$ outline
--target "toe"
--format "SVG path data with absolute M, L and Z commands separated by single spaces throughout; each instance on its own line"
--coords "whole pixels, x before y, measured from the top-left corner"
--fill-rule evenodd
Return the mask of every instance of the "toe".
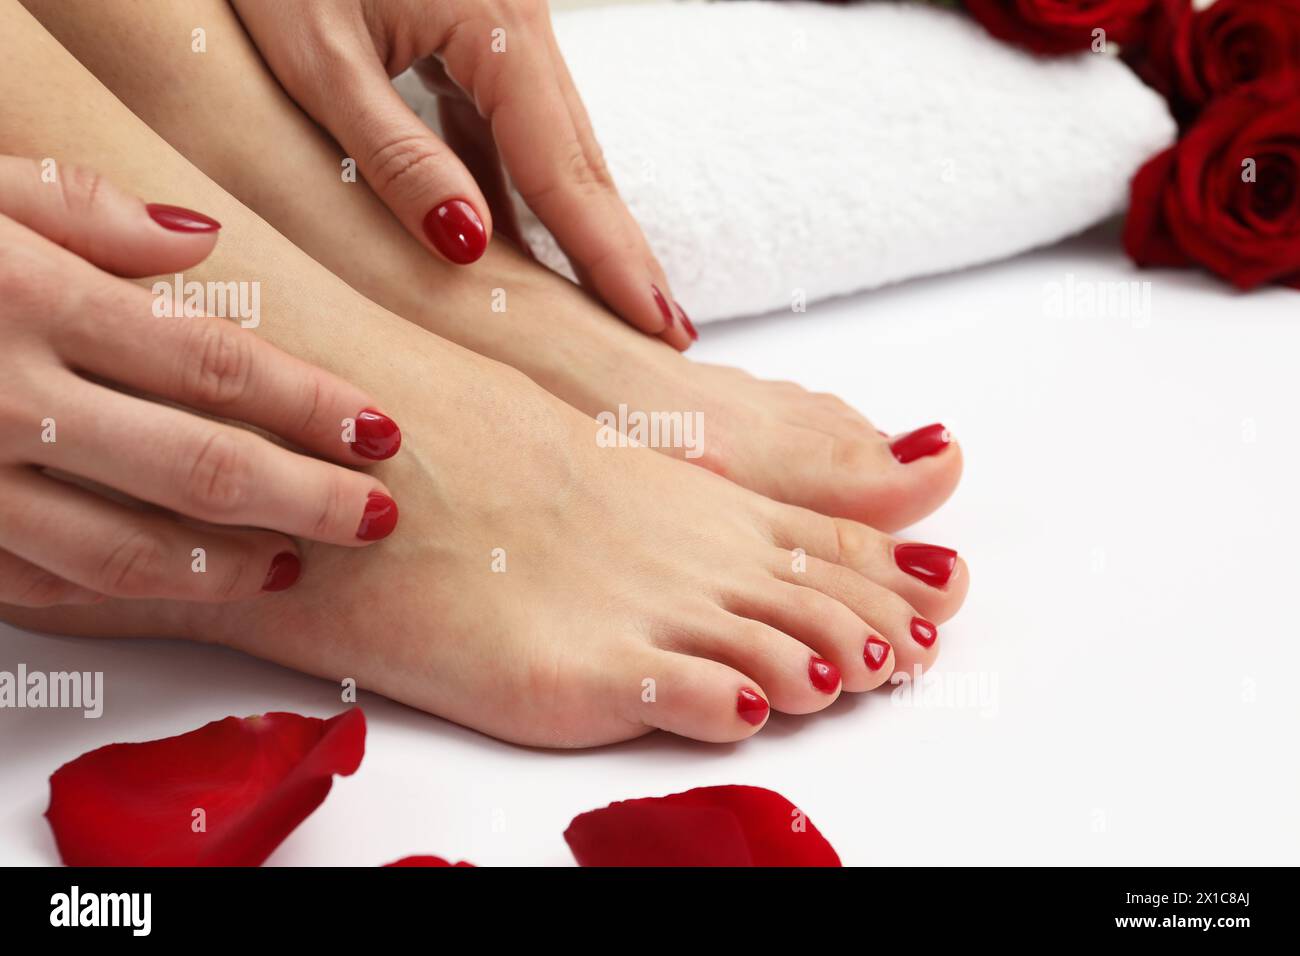
M 902 541 L 858 522 L 827 517 L 810 511 L 778 506 L 772 530 L 774 543 L 783 550 L 777 557 L 777 576 L 785 580 L 799 567 L 801 554 L 844 566 L 875 583 L 898 594 L 926 618 L 941 623 L 954 616 L 964 601 L 969 585 L 969 568 L 957 552 L 944 546 Z
M 938 629 L 934 622 L 919 612 L 898 594 L 843 566 L 808 557 L 801 571 L 784 570 L 783 577 L 788 582 L 814 589 L 844 605 L 868 625 L 874 635 L 878 635 L 892 647 L 894 658 L 894 672 L 902 671 L 911 674 L 917 668 L 924 670 L 933 664 L 939 651 Z
M 665 649 L 706 658 L 753 676 L 773 708 L 788 714 L 807 714 L 827 707 L 839 694 L 842 684 L 839 668 L 835 663 L 824 658 L 812 648 L 787 634 L 758 620 L 719 609 L 717 614 L 691 631 L 674 637 Z
M 891 647 L 856 614 L 843 604 L 815 589 L 766 578 L 740 598 L 728 603 L 728 607 L 733 613 L 764 623 L 810 647 L 817 656 L 833 664 L 841 676 L 844 690 L 856 693 L 872 689 L 887 681 L 893 668 L 894 658 Z
M 636 717 L 643 724 L 696 740 L 719 743 L 742 740 L 757 732 L 766 722 L 769 712 L 768 699 L 759 683 L 745 674 L 717 661 L 664 650 L 652 650 L 639 667 L 640 694 Z

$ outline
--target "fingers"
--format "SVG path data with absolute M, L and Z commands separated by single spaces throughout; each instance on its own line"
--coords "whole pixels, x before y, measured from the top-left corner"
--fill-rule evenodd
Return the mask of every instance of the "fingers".
M 396 522 L 396 508 L 384 485 L 370 475 L 290 452 L 250 432 L 126 395 L 73 377 L 71 385 L 60 391 L 57 441 L 33 446 L 32 462 L 78 476 L 189 517 L 217 524 L 260 527 L 331 544 L 359 546 L 390 534 Z
M 159 514 L 139 512 L 30 469 L 6 469 L 0 476 L 0 546 L 17 558 L 81 589 L 62 593 L 86 602 L 86 591 L 119 598 L 159 598 L 211 602 L 246 599 L 267 590 L 282 590 L 296 581 L 301 566 L 292 540 L 273 532 L 193 527 Z
M 528 36 L 517 40 L 504 55 L 483 58 L 481 41 L 469 31 L 455 35 L 443 54 L 450 76 L 464 86 L 471 79 L 476 101 L 490 120 L 502 161 L 520 195 L 557 239 L 582 282 L 598 294 L 617 314 L 642 331 L 662 336 L 677 348 L 685 348 L 695 337 L 689 318 L 673 300 L 664 273 L 616 188 L 607 169 L 584 108 L 553 37 L 544 9 L 532 25 Z
M 87 604 L 101 602 L 104 596 L 59 577 L 6 551 L 0 551 L 0 604 L 37 608 L 66 604 Z
M 201 214 L 175 206 L 148 204 L 122 191 L 93 171 L 70 165 L 58 166 L 10 156 L 0 156 L 0 212 L 109 272 L 129 278 L 183 271 L 206 258 L 216 243 L 220 224 Z
M 200 317 L 189 318 L 155 317 L 149 310 L 149 295 L 125 283 L 109 282 L 97 285 L 78 314 L 70 316 L 56 346 L 62 359 L 74 367 L 144 392 L 232 420 L 244 422 L 273 433 L 298 446 L 341 463 L 356 466 L 391 457 L 400 449 L 401 435 L 398 425 L 374 407 L 377 403 L 364 392 L 336 376 L 284 352 L 230 321 Z
M 403 102 L 372 50 L 370 59 L 347 67 L 346 95 L 309 98 L 309 112 L 331 132 L 349 156 L 355 159 L 362 176 L 413 236 L 444 259 L 461 266 L 480 259 L 491 236 L 492 224 L 487 202 L 471 174 L 453 152 Z

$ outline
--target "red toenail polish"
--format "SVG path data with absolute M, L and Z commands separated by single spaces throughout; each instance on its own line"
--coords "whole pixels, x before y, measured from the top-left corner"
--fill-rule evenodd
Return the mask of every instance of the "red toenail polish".
M 655 303 L 668 328 L 672 328 L 675 322 L 675 317 L 664 296 L 657 286 L 652 284 L 651 288 Z
M 917 543 L 904 543 L 896 546 L 894 553 L 896 562 L 900 569 L 932 586 L 940 588 L 947 584 L 956 566 L 957 552 L 944 547 Z
M 430 242 L 448 259 L 454 263 L 464 265 L 478 260 L 483 254 L 487 245 L 486 230 L 480 217 L 469 203 L 461 199 L 452 199 L 430 210 L 423 220 L 423 229 Z
M 300 560 L 297 555 L 291 552 L 283 552 L 276 555 L 272 562 L 266 575 L 262 590 L 267 591 L 282 591 L 293 585 L 300 576 L 301 566 Z
M 910 627 L 911 635 L 916 642 L 926 648 L 931 647 L 937 638 L 937 627 L 932 623 L 921 618 L 917 617 L 912 619 Z
M 809 677 L 813 686 L 824 693 L 834 693 L 840 684 L 840 673 L 837 667 L 829 661 L 813 656 L 809 663 Z
M 374 409 L 364 409 L 355 417 L 355 437 L 352 443 L 353 450 L 360 456 L 374 460 L 383 460 L 391 457 L 399 450 L 401 443 L 401 433 L 395 422 L 387 416 Z
M 891 442 L 891 450 L 898 461 L 902 463 L 908 463 L 922 457 L 938 454 L 946 448 L 951 441 L 951 436 L 942 424 L 933 424 L 906 434 Z
M 738 692 L 737 705 L 737 710 L 742 719 L 755 726 L 762 724 L 766 718 L 769 710 L 769 706 L 766 700 L 753 691 L 747 688 L 743 688 Z
M 888 643 L 876 637 L 868 637 L 864 650 L 864 660 L 867 667 L 873 671 L 878 671 L 884 664 L 888 657 L 891 648 Z
M 357 531 L 357 537 L 362 540 L 371 541 L 382 539 L 392 533 L 398 521 L 398 509 L 394 500 L 386 494 L 373 491 L 367 498 L 366 507 Z
M 207 233 L 219 230 L 222 226 L 218 221 L 198 212 L 181 207 L 172 205 L 151 203 L 146 205 L 147 212 L 153 220 L 168 230 L 186 233 Z
M 697 341 L 699 337 L 698 333 L 688 315 L 678 302 L 673 301 L 685 329 L 692 340 Z

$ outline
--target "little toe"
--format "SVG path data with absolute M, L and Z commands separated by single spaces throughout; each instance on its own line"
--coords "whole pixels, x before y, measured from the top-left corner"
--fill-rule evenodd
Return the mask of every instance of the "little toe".
M 667 650 L 652 650 L 638 667 L 640 692 L 636 715 L 643 724 L 696 740 L 719 743 L 739 741 L 753 735 L 766 723 L 770 709 L 766 695 L 756 680 L 718 661 Z

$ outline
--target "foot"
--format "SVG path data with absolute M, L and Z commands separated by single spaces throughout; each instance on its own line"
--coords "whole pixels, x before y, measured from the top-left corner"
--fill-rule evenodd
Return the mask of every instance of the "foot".
M 738 741 L 762 728 L 770 709 L 804 715 L 828 707 L 840 693 L 877 688 L 898 668 L 928 667 L 939 652 L 937 629 L 961 604 L 969 581 L 965 564 L 946 549 L 910 549 L 865 525 L 774 502 L 700 469 L 637 447 L 608 447 L 595 424 L 510 369 L 464 352 L 425 361 L 406 336 L 389 361 L 385 407 L 403 426 L 403 451 L 377 470 L 401 506 L 401 523 L 388 539 L 364 551 L 303 544 L 302 576 L 295 587 L 234 606 L 112 601 L 93 607 L 4 613 L 13 622 L 38 629 L 105 634 L 184 635 L 237 648 L 332 680 L 355 679 L 358 685 L 503 739 L 530 745 L 577 747 L 619 741 L 657 728 L 705 741 Z M 437 367 L 439 401 L 429 400 L 428 369 Z
M 618 416 L 620 405 L 631 411 L 700 413 L 703 424 L 702 455 L 677 446 L 659 450 L 704 467 L 772 499 L 891 530 L 907 526 L 933 511 L 950 496 L 960 477 L 962 462 L 959 446 L 940 423 L 893 436 L 879 431 L 867 418 L 833 395 L 809 392 L 794 383 L 761 380 L 736 369 L 691 361 L 656 339 L 633 333 L 573 284 L 524 260 L 502 243 L 497 243 L 474 269 L 439 275 L 438 297 L 411 298 L 411 284 L 364 289 L 393 310 L 467 346 L 525 372 L 557 396 L 590 416 Z M 508 309 L 503 313 L 489 310 L 493 289 L 506 290 Z

